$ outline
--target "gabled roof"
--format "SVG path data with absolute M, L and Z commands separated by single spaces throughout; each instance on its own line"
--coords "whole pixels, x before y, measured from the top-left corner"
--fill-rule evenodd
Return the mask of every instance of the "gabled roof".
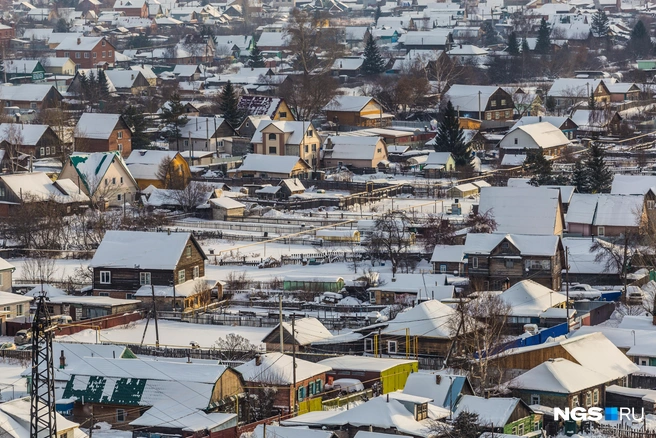
M 575 193 L 572 197 L 566 218 L 569 224 L 584 224 L 600 226 L 637 227 L 642 210 L 644 200 L 643 196 L 637 195 L 605 194 L 583 194 Z
M 446 99 L 451 101 L 452 105 L 460 111 L 473 111 L 478 112 L 479 108 L 479 98 L 481 111 L 484 111 L 491 96 L 501 88 L 497 86 L 485 86 L 473 85 L 453 84 L 448 90 L 446 94 Z
M 80 138 L 97 139 L 108 140 L 122 116 L 118 114 L 90 113 L 83 113 L 76 126 L 75 131 L 75 137 Z
M 377 152 L 377 146 L 381 139 L 380 137 L 364 137 L 342 136 L 331 136 L 325 141 L 324 158 L 351 160 L 372 160 Z
M 530 125 L 536 123 L 543 122 L 547 122 L 559 128 L 569 120 L 572 120 L 567 116 L 522 116 L 515 124 L 511 129 L 513 129 L 516 127 L 524 125 Z
M 259 382 L 275 384 L 293 384 L 293 360 L 292 356 L 274 352 L 264 354 L 260 354 L 259 359 L 254 359 L 235 368 L 241 374 L 246 382 Z M 296 377 L 297 381 L 305 380 L 318 375 L 331 371 L 331 367 L 311 362 L 296 358 Z
M 652 175 L 624 175 L 618 174 L 614 176 L 611 188 L 611 194 L 640 195 L 644 195 L 652 188 L 656 188 L 656 176 Z
M 609 81 L 609 79 L 592 79 L 570 78 L 557 78 L 554 81 L 548 93 L 548 95 L 556 97 L 589 98 L 590 93 L 596 90 L 598 86 L 602 84 L 605 88 L 605 83 Z
M 291 174 L 292 170 L 300 161 L 304 163 L 303 160 L 296 156 L 277 156 L 254 154 L 247 154 L 242 164 L 236 171 L 280 173 Z
M 554 234 L 558 218 L 564 224 L 562 209 L 559 208 L 561 201 L 559 190 L 540 187 L 534 188 L 512 187 L 482 187 L 480 193 L 479 212 L 484 213 L 490 212 L 497 223 L 497 232 L 504 233 L 550 235 Z
M 285 144 L 298 145 L 303 141 L 303 133 L 310 129 L 315 129 L 311 122 L 301 121 L 268 121 L 264 120 L 259 123 L 255 132 L 251 140 L 251 143 L 262 143 L 262 131 L 267 128 L 273 132 L 276 132 L 275 129 L 282 133 L 289 134 L 287 139 L 285 140 Z
M 522 280 L 504 291 L 498 297 L 511 307 L 510 314 L 514 316 L 523 316 L 536 317 L 546 310 L 559 304 L 566 302 L 567 299 L 565 295 L 554 291 L 532 280 Z
M 524 403 L 518 398 L 503 398 L 499 397 L 491 398 L 486 398 L 465 394 L 459 400 L 453 416 L 456 417 L 462 412 L 466 412 L 473 413 L 478 415 L 478 424 L 487 426 L 492 425 L 496 428 L 503 428 L 509 421 L 512 414 L 519 403 Z
M 394 335 L 406 335 L 406 328 L 409 332 L 410 336 L 416 336 L 432 338 L 450 339 L 456 334 L 452 322 L 456 311 L 452 308 L 436 300 L 428 300 L 417 305 L 398 314 L 394 319 L 381 324 L 382 329 L 382 333 Z
M 184 139 L 188 139 L 188 138 L 204 140 L 208 138 L 213 138 L 217 130 L 220 129 L 222 124 L 226 123 L 224 118 L 216 117 L 195 117 L 187 117 L 187 123 L 183 126 L 180 127 L 180 138 Z
M 449 374 L 444 371 L 418 371 L 420 372 L 410 374 L 407 379 L 403 391 L 404 394 L 426 397 L 432 399 L 435 405 L 450 409 L 455 406 L 456 401 L 459 397 L 465 385 L 470 385 L 466 376 Z
M 4 61 L 4 68 L 8 74 L 15 73 L 30 74 L 38 67 L 43 68 L 38 60 L 30 60 L 26 59 L 14 60 L 8 59 Z
M 110 167 L 113 163 L 124 169 L 127 175 L 132 181 L 133 186 L 137 186 L 120 154 L 117 150 L 110 152 L 105 152 L 87 153 L 75 152 L 69 158 L 69 162 L 76 171 L 79 176 L 81 181 L 87 189 L 88 193 L 93 194 L 101 183 Z
M 135 266 L 141 269 L 174 270 L 182 256 L 188 241 L 195 245 L 202 256 L 206 258 L 204 252 L 191 233 L 181 232 L 168 233 L 158 232 L 130 231 L 112 230 L 107 232 L 90 263 L 90 267 L 105 267 L 135 269 Z
M 183 283 L 174 285 L 176 287 L 165 285 L 144 285 L 139 288 L 134 295 L 136 297 L 152 297 L 153 293 L 157 297 L 182 297 L 184 298 L 196 295 L 199 291 L 198 286 L 202 287 L 202 291 L 214 289 L 219 282 L 216 280 L 211 280 L 204 277 L 196 277 L 198 278 L 188 280 Z
M 312 317 L 308 317 L 295 320 L 295 325 L 294 344 L 303 346 L 311 344 L 313 342 L 333 337 L 332 333 L 317 319 Z M 282 322 L 283 330 L 292 335 L 292 323 Z M 263 338 L 265 339 L 272 334 L 278 335 L 280 325 L 278 324 Z
M 548 122 L 537 122 L 539 123 L 515 125 L 503 138 L 513 138 L 517 135 L 517 131 L 521 131 L 530 137 L 539 148 L 546 149 L 566 145 L 570 143 L 570 141 L 559 128 Z M 503 148 L 510 149 L 517 149 L 532 148 L 532 145 L 522 142 L 518 145 L 508 144 L 504 144 Z
M 282 99 L 277 97 L 249 95 L 242 95 L 239 99 L 238 108 L 242 113 L 250 115 L 261 116 L 266 116 L 273 117 L 281 103 Z
M 27 297 L 23 295 L 7 292 L 0 291 L 0 305 L 5 306 L 12 305 L 18 303 L 23 303 L 32 301 L 35 298 L 27 296 Z
M 133 87 L 136 81 L 141 74 L 141 71 L 127 70 L 105 70 L 105 74 L 107 78 L 113 85 L 117 89 L 125 88 L 129 88 Z
M 488 254 L 498 246 L 502 241 L 506 240 L 520 251 L 523 256 L 553 256 L 557 254 L 560 238 L 555 235 L 524 235 L 520 234 L 486 233 L 468 233 L 465 241 L 464 250 L 464 254 Z
M 603 385 L 609 381 L 607 377 L 596 372 L 585 368 L 578 364 L 562 358 L 552 358 L 508 382 L 508 387 L 518 389 L 524 391 L 542 391 L 551 393 L 566 394 L 577 393 L 593 387 Z
M 433 166 L 446 166 L 450 159 L 453 160 L 452 156 L 450 152 L 430 152 L 427 157 L 425 164 Z
M 58 203 L 66 204 L 68 203 L 89 202 L 89 197 L 83 193 L 80 193 L 78 188 L 73 182 L 68 179 L 62 179 L 54 182 L 43 172 L 36 172 L 32 173 L 18 174 L 0 176 L 0 178 L 11 191 L 18 197 L 22 196 L 24 200 L 29 200 L 42 201 L 53 200 Z
M 324 110 L 332 111 L 353 112 L 361 111 L 370 101 L 375 100 L 373 97 L 363 96 L 355 96 L 339 95 L 334 98 L 329 104 L 324 107 Z
M 56 48 L 56 50 L 79 51 L 90 51 L 94 49 L 101 41 L 105 39 L 104 37 L 94 37 L 74 36 L 69 38 L 64 39 Z M 106 43 L 112 47 L 110 42 L 108 40 Z M 78 45 L 78 41 L 80 42 Z
M 26 146 L 36 146 L 38 142 L 49 128 L 49 125 L 6 123 L 2 123 L 0 126 L 0 142 L 7 140 L 11 141 L 8 137 L 12 130 L 13 130 L 15 134 L 20 134 L 20 144 Z
M 46 84 L 22 84 L 20 85 L 4 85 L 0 86 L 0 100 L 18 101 L 25 102 L 42 102 L 46 97 L 54 88 L 52 85 Z

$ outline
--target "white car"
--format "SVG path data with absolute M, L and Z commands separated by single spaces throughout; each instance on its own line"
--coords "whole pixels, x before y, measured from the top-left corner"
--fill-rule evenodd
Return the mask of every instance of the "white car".
M 569 286 L 569 295 L 570 299 L 586 299 L 593 300 L 601 298 L 601 291 L 593 288 L 587 284 L 577 284 Z
M 645 296 L 641 288 L 637 286 L 627 286 L 626 297 L 628 304 L 642 304 Z
M 352 393 L 362 391 L 364 390 L 364 387 L 360 380 L 347 378 L 340 379 L 334 380 L 332 384 L 326 384 L 325 387 L 326 390 L 336 390 L 340 392 Z

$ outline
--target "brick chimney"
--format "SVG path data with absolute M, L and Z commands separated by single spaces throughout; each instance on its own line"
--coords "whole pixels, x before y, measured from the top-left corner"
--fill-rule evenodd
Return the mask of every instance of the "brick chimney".
M 64 350 L 61 350 L 60 358 L 59 359 L 60 363 L 59 367 L 60 369 L 64 369 L 66 366 L 66 360 L 64 352 Z
M 260 355 L 257 355 L 255 358 L 255 365 L 257 366 L 261 366 L 262 362 L 262 359 Z
M 81 39 L 79 36 L 77 39 L 77 45 L 80 45 L 81 43 Z

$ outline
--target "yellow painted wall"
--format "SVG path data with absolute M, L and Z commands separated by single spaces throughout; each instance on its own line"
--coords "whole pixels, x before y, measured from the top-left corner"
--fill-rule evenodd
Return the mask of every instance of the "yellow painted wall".
M 384 371 L 381 374 L 381 378 L 383 389 L 383 394 L 396 391 L 404 388 L 406 382 L 409 375 L 414 372 L 418 372 L 418 362 L 414 362 L 407 364 L 401 364 Z
M 371 115 L 377 115 L 381 114 L 382 110 L 380 106 L 373 100 L 371 100 L 360 112 L 361 117 L 362 116 Z
M 298 414 L 301 415 L 309 412 L 316 411 L 323 411 L 322 399 L 319 397 L 316 397 L 299 402 L 299 409 Z
M 295 121 L 295 119 L 289 107 L 285 101 L 281 101 L 279 106 L 273 118 L 273 120 L 280 121 Z M 281 117 L 279 113 L 286 113 L 286 117 Z

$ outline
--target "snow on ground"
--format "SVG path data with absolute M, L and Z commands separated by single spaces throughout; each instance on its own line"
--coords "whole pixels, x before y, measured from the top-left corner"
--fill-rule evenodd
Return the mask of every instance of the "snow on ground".
M 132 432 L 113 429 L 109 423 L 103 422 L 95 423 L 93 432 L 93 436 L 99 438 L 132 438 Z M 83 431 L 89 435 L 89 429 L 80 429 Z
M 217 340 L 231 333 L 238 334 L 246 338 L 252 343 L 259 346 L 262 340 L 271 328 L 229 326 L 194 324 L 164 320 L 158 321 L 160 346 L 167 347 L 188 348 L 192 341 L 197 343 L 203 348 L 211 348 Z M 130 324 L 100 331 L 100 342 L 109 342 L 133 344 L 140 344 L 144 331 L 146 320 L 141 320 Z M 96 343 L 96 330 L 85 330 L 76 334 L 58 337 L 59 341 L 70 342 Z M 156 338 L 155 331 L 155 323 L 151 319 L 146 334 L 144 344 L 155 345 Z
M 91 260 L 65 259 L 55 259 L 54 273 L 52 279 L 56 281 L 61 281 L 66 279 L 67 277 L 75 275 L 75 269 L 84 268 L 85 270 Z M 24 258 L 7 259 L 7 261 L 17 268 L 13 275 L 14 278 L 19 280 L 26 278 L 24 266 L 26 259 Z
M 0 359 L 0 401 L 7 401 L 27 395 L 27 378 L 21 377 L 21 373 L 26 369 L 29 364 L 28 362 L 21 363 L 19 360 L 13 359 Z

